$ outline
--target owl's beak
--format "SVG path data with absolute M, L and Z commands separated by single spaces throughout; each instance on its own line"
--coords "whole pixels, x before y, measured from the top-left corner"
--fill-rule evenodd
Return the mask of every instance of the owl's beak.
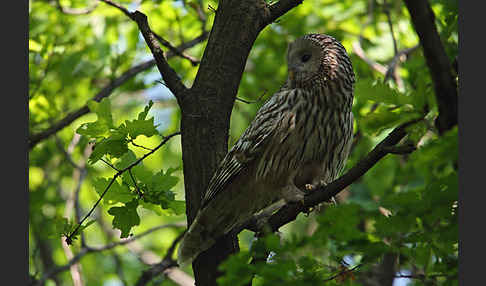
M 291 81 L 295 80 L 297 74 L 298 74 L 300 67 L 298 65 L 290 63 L 288 67 L 288 76 Z
M 291 81 L 293 81 L 295 77 L 295 72 L 291 69 L 289 69 L 288 72 L 288 76 Z

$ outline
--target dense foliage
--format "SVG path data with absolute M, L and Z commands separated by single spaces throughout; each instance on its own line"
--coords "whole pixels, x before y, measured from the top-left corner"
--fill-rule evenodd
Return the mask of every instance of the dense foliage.
M 160 75 L 153 64 L 125 78 L 127 72 L 153 58 L 135 24 L 118 9 L 101 1 L 67 0 L 51 1 L 31 0 L 29 15 L 29 131 L 32 137 L 61 122 L 86 105 L 89 111 L 29 149 L 29 274 L 33 280 L 47 281 L 46 285 L 134 285 L 149 264 L 159 262 L 186 227 L 180 138 L 178 134 L 180 115 L 176 100 L 160 80 Z M 239 234 L 241 251 L 226 261 L 221 267 L 227 273 L 218 279 L 221 285 L 284 285 L 390 285 L 393 280 L 415 285 L 457 285 L 458 253 L 457 126 L 440 135 L 434 124 L 438 109 L 431 77 L 420 47 L 402 52 L 420 43 L 403 1 L 379 0 L 364 1 L 306 0 L 262 32 L 255 43 L 248 59 L 232 114 L 229 146 L 233 144 L 244 130 L 266 98 L 278 89 L 286 77 L 285 53 L 288 42 L 308 32 L 326 33 L 340 40 L 350 54 L 357 78 L 353 111 L 355 118 L 355 144 L 345 169 L 352 167 L 395 127 L 413 119 L 424 118 L 408 128 L 407 140 L 418 148 L 410 154 L 387 155 L 360 179 L 340 193 L 335 204 L 324 204 L 280 229 L 279 233 L 255 239 L 252 232 L 246 230 Z M 130 10 L 138 9 L 147 15 L 151 28 L 174 46 L 183 45 L 210 30 L 217 5 L 216 1 L 147 1 L 116 1 Z M 429 0 L 436 17 L 436 25 L 451 64 L 458 55 L 457 1 Z M 206 44 L 203 40 L 184 51 L 184 56 L 171 56 L 169 63 L 189 87 L 194 78 Z M 178 285 L 176 280 L 159 276 L 146 285 Z M 62 267 L 72 263 L 77 254 L 80 267 Z M 134 239 L 129 244 L 120 244 L 125 239 Z M 107 91 L 103 99 L 96 96 Z

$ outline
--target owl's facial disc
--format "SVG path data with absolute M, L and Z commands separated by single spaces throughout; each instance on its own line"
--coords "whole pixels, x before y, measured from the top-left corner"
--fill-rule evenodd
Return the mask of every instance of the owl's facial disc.
M 307 81 L 312 79 L 316 74 L 319 70 L 320 61 L 321 55 L 321 49 L 315 44 L 308 40 L 303 40 L 295 42 L 289 46 L 288 57 L 288 73 L 290 82 L 292 86 L 300 86 Z

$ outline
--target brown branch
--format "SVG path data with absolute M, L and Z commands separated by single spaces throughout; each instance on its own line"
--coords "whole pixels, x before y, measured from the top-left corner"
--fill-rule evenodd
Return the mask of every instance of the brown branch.
M 384 81 L 386 81 L 393 78 L 399 88 L 403 88 L 403 84 L 401 79 L 397 73 L 397 69 L 398 65 L 420 46 L 418 45 L 410 48 L 406 48 L 397 52 L 394 57 L 390 60 L 386 66 L 376 62 L 367 57 L 358 40 L 352 44 L 353 50 L 355 54 L 368 64 L 371 68 L 385 76 L 384 77 Z
M 394 34 L 393 24 L 391 19 L 390 6 L 391 4 L 389 3 L 385 0 L 383 0 L 383 8 L 386 15 L 389 28 L 393 43 L 394 51 L 394 55 L 396 56 L 398 52 L 398 48 L 397 41 Z
M 435 23 L 435 15 L 427 0 L 404 0 L 411 17 L 412 23 L 419 37 L 424 53 L 425 59 L 433 80 L 439 113 L 435 123 L 440 135 L 457 124 L 458 118 L 457 86 L 452 73 L 452 67 L 437 30 Z
M 277 19 L 295 7 L 301 4 L 302 4 L 303 0 L 281 0 L 271 5 L 267 6 L 267 9 L 264 21 L 265 25 L 275 22 Z
M 190 61 L 190 62 L 193 66 L 197 66 L 200 62 L 201 61 L 187 54 L 180 51 L 175 47 L 168 41 L 163 38 L 159 35 L 155 33 L 153 33 L 156 38 L 160 43 L 166 47 L 175 54 L 181 57 Z
M 97 247 L 91 247 L 87 246 L 81 249 L 77 255 L 76 255 L 64 265 L 56 267 L 52 269 L 45 274 L 38 280 L 34 281 L 36 282 L 30 285 L 42 285 L 46 280 L 51 278 L 60 273 L 68 270 L 71 266 L 75 264 L 83 257 L 88 254 L 93 253 L 101 252 L 112 249 L 116 247 L 131 243 L 149 234 L 161 229 L 172 227 L 185 227 L 187 224 L 180 223 L 171 224 L 161 225 L 150 229 L 137 235 L 135 235 L 126 239 L 115 242 L 109 243 L 103 246 Z
M 172 258 L 175 248 L 180 241 L 184 237 L 185 232 L 183 232 L 173 241 L 162 261 L 152 266 L 148 269 L 144 271 L 140 277 L 135 285 L 140 286 L 146 285 L 153 279 L 159 275 L 163 273 L 168 269 L 177 266 L 177 262 Z
M 319 187 L 314 191 L 308 194 L 304 198 L 303 203 L 290 203 L 283 207 L 269 218 L 267 222 L 272 232 L 277 231 L 282 226 L 296 219 L 297 215 L 302 212 L 306 212 L 310 208 L 314 207 L 323 202 L 329 201 L 345 188 L 357 180 L 376 164 L 381 159 L 395 149 L 389 149 L 395 147 L 407 134 L 405 128 L 423 119 L 421 118 L 406 123 L 396 128 L 370 152 L 352 168 L 339 178 L 327 185 Z M 246 226 L 236 230 L 237 233 L 246 228 L 257 233 L 262 231 L 261 225 L 253 218 Z M 413 151 L 409 147 L 408 151 Z
M 406 60 L 407 59 L 409 55 L 413 52 L 418 49 L 419 45 L 416 45 L 410 48 L 406 48 L 397 52 L 393 58 L 389 61 L 385 75 L 385 79 L 384 80 L 386 81 L 391 78 L 394 78 L 396 82 L 397 77 L 395 75 L 398 66 L 400 62 L 403 62 L 404 56 Z
M 139 11 L 135 11 L 132 15 L 140 30 L 156 61 L 157 66 L 161 75 L 170 91 L 173 93 L 176 98 L 181 99 L 183 94 L 183 93 L 187 91 L 187 87 L 183 84 L 181 80 L 175 71 L 170 67 L 165 58 L 164 54 L 159 45 L 154 34 L 151 30 L 148 23 L 147 16 Z
M 193 66 L 194 66 L 198 65 L 200 61 L 184 53 L 170 43 L 159 35 L 151 31 L 156 38 L 160 43 L 166 47 L 175 54 L 190 61 Z M 132 20 L 136 22 L 137 22 L 137 17 L 135 17 L 135 12 L 131 12 L 127 9 L 121 5 L 112 1 L 108 0 L 99 0 L 120 10 L 121 11 Z
M 135 22 L 136 22 L 143 36 L 155 59 L 157 66 L 162 77 L 166 83 L 169 90 L 173 93 L 176 98 L 181 98 L 182 95 L 187 89 L 182 82 L 180 78 L 174 70 L 169 66 L 162 50 L 157 42 L 157 38 L 154 33 L 150 28 L 148 23 L 147 16 L 139 11 L 131 12 L 121 5 L 110 0 L 101 0 L 101 1 L 118 9 L 124 13 L 128 17 Z M 158 39 L 162 39 L 160 35 Z M 174 52 L 178 50 L 174 48 Z
M 325 282 L 333 280 L 339 277 L 345 276 L 348 275 L 358 268 L 362 266 L 362 264 L 359 264 L 349 269 L 347 269 L 343 270 L 336 274 L 330 277 L 323 280 L 323 282 Z
M 367 57 L 359 42 L 354 42 L 352 45 L 354 53 L 364 61 L 372 68 L 380 73 L 384 75 L 386 74 L 387 68 L 381 64 L 376 62 L 371 59 Z
M 169 47 L 174 53 L 182 55 L 179 51 L 168 42 L 161 37 L 155 34 L 150 28 L 148 23 L 147 16 L 139 11 L 131 12 L 124 7 L 110 0 L 100 0 L 103 2 L 117 8 L 137 24 L 143 36 L 155 59 L 157 66 L 162 77 L 167 84 L 167 86 L 176 98 L 181 97 L 183 92 L 187 90 L 177 74 L 168 64 L 163 52 L 158 44 L 157 39 L 169 46 Z M 195 59 L 190 59 L 193 64 Z
M 88 106 L 84 104 L 84 106 L 68 114 L 63 118 L 55 123 L 45 130 L 35 134 L 31 134 L 28 139 L 29 149 L 31 149 L 40 142 L 48 138 L 69 125 L 78 118 L 90 112 Z M 102 99 L 111 95 L 114 90 L 132 78 L 136 75 L 153 67 L 157 63 L 153 59 L 135 66 L 126 71 L 122 75 L 111 82 L 106 86 L 91 99 L 98 102 Z M 176 50 L 182 51 L 192 47 L 208 38 L 208 32 L 204 31 L 201 35 L 192 40 L 178 46 Z M 167 59 L 177 55 L 170 50 L 167 54 Z

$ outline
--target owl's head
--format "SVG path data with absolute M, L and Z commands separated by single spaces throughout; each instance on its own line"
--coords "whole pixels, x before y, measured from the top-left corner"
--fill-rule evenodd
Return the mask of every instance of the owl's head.
M 344 80 L 348 82 L 354 83 L 354 74 L 350 60 L 344 47 L 337 40 L 330 36 L 322 34 L 309 34 L 299 38 L 289 45 L 287 54 L 288 70 L 288 82 L 291 87 L 306 87 L 318 84 L 321 85 L 326 85 L 328 81 L 340 80 Z

